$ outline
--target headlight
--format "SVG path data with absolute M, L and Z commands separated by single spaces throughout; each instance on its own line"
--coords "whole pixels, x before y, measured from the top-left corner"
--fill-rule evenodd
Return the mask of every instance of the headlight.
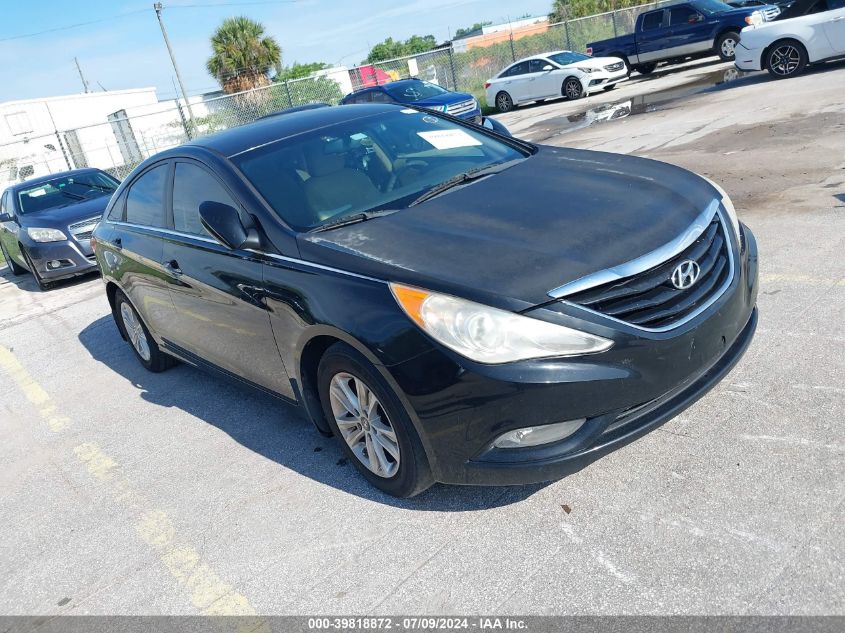
M 755 10 L 750 16 L 746 16 L 745 19 L 746 24 L 751 25 L 757 25 L 761 24 L 764 20 L 764 18 L 761 12 Z
M 738 241 L 740 238 L 740 229 L 738 217 L 734 206 L 730 198 L 721 186 L 705 176 L 700 176 L 714 187 L 719 193 L 721 197 L 721 203 L 729 219 L 737 239 Z
M 64 241 L 68 239 L 63 232 L 57 229 L 49 228 L 27 228 L 27 233 L 32 240 L 43 243 L 48 242 Z
M 584 73 L 591 74 L 599 71 L 596 69 L 584 67 L 577 67 L 574 69 L 584 72 Z
M 434 339 L 458 353 L 474 361 L 491 364 L 504 363 L 535 358 L 582 355 L 604 351 L 613 345 L 612 341 L 573 329 L 450 296 L 392 283 L 390 288 L 399 305 L 412 320 Z

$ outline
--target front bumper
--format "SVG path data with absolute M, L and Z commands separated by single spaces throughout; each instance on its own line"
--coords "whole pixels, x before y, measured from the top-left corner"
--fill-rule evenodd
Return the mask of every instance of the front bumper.
M 570 314 L 547 313 L 539 318 L 567 323 L 615 340 L 614 348 L 600 354 L 566 359 L 550 359 L 500 365 L 479 365 L 445 352 L 434 351 L 386 368 L 400 389 L 426 447 L 435 478 L 445 484 L 506 485 L 549 481 L 577 471 L 605 454 L 629 442 L 672 418 L 710 390 L 739 360 L 752 339 L 757 321 L 756 305 L 758 272 L 756 243 L 752 233 L 744 226 L 742 244 L 736 258 L 737 266 L 732 284 L 707 310 L 676 329 L 665 332 L 647 332 L 625 325 L 609 326 L 599 320 L 575 322 Z M 492 442 L 508 430 L 584 418 L 587 422 L 571 436 L 560 441 L 532 448 L 496 449 Z M 533 309 L 528 313 L 558 310 L 560 303 Z M 420 391 L 421 375 L 429 387 Z
M 608 85 L 614 85 L 624 81 L 628 80 L 628 75 L 627 70 L 623 69 L 624 70 L 611 73 L 604 71 L 597 73 L 592 73 L 582 81 L 585 92 L 589 93 L 602 88 Z
M 735 65 L 739 70 L 746 71 L 757 71 L 762 70 L 762 64 L 763 48 L 748 48 L 740 41 L 735 50 Z
M 57 242 L 35 243 L 26 247 L 29 256 L 40 277 L 46 280 L 58 280 L 92 272 L 97 269 L 96 259 L 88 241 L 78 242 L 74 239 Z M 54 266 L 57 261 L 59 266 Z

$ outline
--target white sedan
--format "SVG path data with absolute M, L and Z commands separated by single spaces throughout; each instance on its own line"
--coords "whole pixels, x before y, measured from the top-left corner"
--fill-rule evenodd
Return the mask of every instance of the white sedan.
M 768 70 L 775 78 L 785 78 L 800 74 L 807 65 L 845 56 L 845 0 L 799 0 L 785 10 L 776 20 L 746 27 L 741 32 L 740 41 L 736 48 L 735 66 L 742 70 Z
M 513 63 L 485 84 L 487 103 L 492 104 L 501 112 L 507 112 L 520 104 L 564 96 L 571 100 L 579 98 L 599 89 L 609 90 L 628 78 L 628 70 L 623 60 L 613 57 L 594 58 L 580 53 L 569 51 L 558 51 L 531 56 Z

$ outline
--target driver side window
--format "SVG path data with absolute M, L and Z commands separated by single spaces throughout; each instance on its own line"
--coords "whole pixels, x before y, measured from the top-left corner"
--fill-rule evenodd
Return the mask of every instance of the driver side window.
M 529 73 L 536 73 L 543 72 L 543 68 L 547 65 L 552 65 L 546 61 L 538 59 L 529 60 Z

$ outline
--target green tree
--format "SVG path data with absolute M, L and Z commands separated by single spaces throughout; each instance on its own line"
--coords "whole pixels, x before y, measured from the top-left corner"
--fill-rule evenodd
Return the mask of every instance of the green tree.
M 326 69 L 330 66 L 323 62 L 301 63 L 295 62 L 292 66 L 280 68 L 274 78 L 274 81 L 292 80 L 307 77 L 320 70 Z
M 481 29 L 486 26 L 494 24 L 490 21 L 486 21 L 484 22 L 478 22 L 474 24 L 470 27 L 457 29 L 454 35 L 454 39 L 458 39 L 465 36 L 470 33 Z
M 394 40 L 390 37 L 372 47 L 365 61 L 367 63 L 372 63 L 415 54 L 423 53 L 436 47 L 437 43 L 435 37 L 432 35 L 421 36 L 415 35 L 404 41 L 398 40 Z
M 556 23 L 566 20 L 612 11 L 618 9 L 634 7 L 654 0 L 553 0 L 552 9 L 549 15 L 549 23 Z
M 271 69 L 279 67 L 281 63 L 282 49 L 273 37 L 265 35 L 265 29 L 263 25 L 246 17 L 241 16 L 226 19 L 211 37 L 212 55 L 207 61 L 206 66 L 209 73 L 217 79 L 226 93 L 239 92 L 270 84 L 269 73 Z

